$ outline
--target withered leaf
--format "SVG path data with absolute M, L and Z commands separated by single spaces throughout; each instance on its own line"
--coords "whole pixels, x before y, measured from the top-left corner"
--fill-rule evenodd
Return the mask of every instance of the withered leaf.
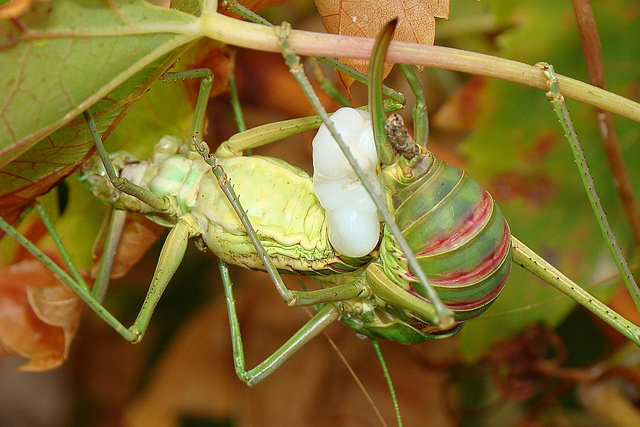
M 78 297 L 58 280 L 52 273 L 37 260 L 30 259 L 22 261 L 0 269 L 0 345 L 5 348 L 5 353 L 18 355 L 31 359 L 19 368 L 24 371 L 42 371 L 52 369 L 61 365 L 67 357 L 70 344 L 77 330 L 82 309 L 82 305 Z
M 435 17 L 448 18 L 449 10 L 449 0 L 385 0 L 381 1 L 361 0 L 316 0 L 316 4 L 321 15 L 324 25 L 328 32 L 336 34 L 374 38 L 387 22 L 395 18 L 399 19 L 397 28 L 393 40 L 432 45 L 435 37 Z M 367 73 L 368 61 L 362 60 L 341 60 L 348 65 L 363 73 Z M 347 89 L 354 80 L 347 76 L 341 76 L 342 83 Z M 391 70 L 391 64 L 385 66 L 385 76 Z

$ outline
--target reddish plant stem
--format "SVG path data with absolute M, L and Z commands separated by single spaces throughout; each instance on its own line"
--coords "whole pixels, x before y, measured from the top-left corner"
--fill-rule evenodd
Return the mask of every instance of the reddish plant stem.
M 392 62 L 439 68 L 506 80 L 548 91 L 548 80 L 538 67 L 484 54 L 439 46 L 432 46 L 392 41 L 385 60 Z M 272 28 L 238 20 L 216 13 L 208 13 L 201 16 L 197 25 L 188 28 L 194 38 L 204 36 L 229 44 L 250 49 L 277 52 L 281 52 L 276 35 Z M 292 30 L 289 39 L 291 47 L 298 55 L 325 56 L 358 59 L 370 59 L 373 45 L 373 39 L 349 36 L 317 33 L 299 30 Z M 564 96 L 605 109 L 640 123 L 640 104 L 592 85 L 564 76 L 556 74 Z M 163 26 L 163 32 L 172 31 L 186 34 L 184 24 L 173 29 Z

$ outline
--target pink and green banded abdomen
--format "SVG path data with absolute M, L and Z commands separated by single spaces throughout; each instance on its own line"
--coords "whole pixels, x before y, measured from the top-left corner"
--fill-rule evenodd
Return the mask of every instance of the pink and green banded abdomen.
M 508 224 L 490 195 L 472 178 L 466 173 L 437 159 L 428 153 L 414 166 L 402 169 L 396 164 L 389 167 L 383 172 L 385 183 L 393 195 L 389 202 L 396 221 L 431 283 L 447 306 L 452 309 L 456 322 L 463 322 L 477 317 L 488 308 L 498 295 L 506 282 L 511 267 L 511 242 Z M 410 292 L 426 298 L 415 278 L 408 268 L 405 256 L 398 248 L 394 238 L 385 228 L 381 248 L 381 262 L 388 277 Z M 412 171 L 412 176 L 407 177 L 406 170 Z

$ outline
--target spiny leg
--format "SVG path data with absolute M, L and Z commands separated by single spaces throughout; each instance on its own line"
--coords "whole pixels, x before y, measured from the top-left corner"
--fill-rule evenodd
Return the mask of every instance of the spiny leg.
M 395 238 L 406 257 L 412 270 L 426 290 L 435 309 L 436 314 L 431 321 L 442 329 L 449 329 L 453 324 L 453 314 L 442 302 L 438 295 L 429 284 L 425 274 L 420 267 L 414 255 L 386 206 L 385 197 L 372 183 L 375 177 L 366 176 L 331 121 L 305 75 L 299 57 L 290 47 L 288 38 L 291 28 L 288 23 L 283 23 L 276 31 L 285 61 L 307 97 L 340 147 L 361 182 L 371 196 L 383 219 Z M 375 76 L 370 75 L 370 89 L 374 84 L 381 94 L 381 77 L 376 80 Z M 375 48 L 372 62 L 384 61 L 384 52 L 380 59 L 376 60 Z M 376 130 L 376 116 L 373 116 L 374 128 L 374 134 L 377 139 Z M 386 156 L 380 156 L 383 163 Z M 378 109 L 382 113 L 382 104 Z M 385 53 L 387 46 L 382 46 Z M 392 35 L 388 35 L 389 40 Z
M 513 262 L 521 266 L 579 303 L 599 317 L 623 335 L 640 346 L 640 328 L 592 296 L 581 287 L 572 281 L 562 273 L 512 235 Z M 593 184 L 586 168 L 586 164 L 562 97 L 559 91 L 559 86 L 551 65 L 539 64 L 549 81 L 550 90 L 547 94 L 553 103 L 557 114 L 573 149 L 579 169 L 593 205 L 593 200 L 597 200 L 597 196 L 592 195 Z M 601 209 L 594 208 L 597 218 L 605 218 Z M 626 262 L 621 258 L 620 262 L 626 266 Z M 609 234 L 603 230 L 603 235 Z M 625 273 L 621 270 L 623 277 Z
M 551 102 L 562 126 L 566 137 L 570 144 L 584 186 L 607 246 L 629 292 L 638 310 L 640 310 L 640 290 L 633 277 L 623 256 L 603 210 L 596 192 L 594 183 L 589 171 L 584 154 L 572 124 L 563 96 L 560 92 L 559 82 L 551 65 L 546 63 L 538 63 L 537 66 L 541 68 L 548 79 L 549 89 L 547 95 Z
M 295 353 L 330 324 L 339 318 L 339 312 L 333 304 L 327 304 L 319 311 L 301 328 L 277 350 L 254 368 L 247 371 L 245 367 L 245 362 L 243 346 L 233 293 L 233 287 L 226 262 L 220 261 L 220 267 L 230 323 L 235 370 L 239 378 L 249 386 L 254 386 L 270 375 Z

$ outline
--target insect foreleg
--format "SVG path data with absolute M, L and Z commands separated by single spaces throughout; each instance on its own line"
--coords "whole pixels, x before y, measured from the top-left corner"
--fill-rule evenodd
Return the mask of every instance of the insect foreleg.
M 195 69 L 182 72 L 168 73 L 164 76 L 164 80 L 168 82 L 189 78 L 200 78 L 200 86 L 192 121 L 190 134 L 193 135 L 198 134 L 202 135 L 203 133 L 205 116 L 214 78 L 213 72 L 207 68 L 203 68 L 199 69 Z

